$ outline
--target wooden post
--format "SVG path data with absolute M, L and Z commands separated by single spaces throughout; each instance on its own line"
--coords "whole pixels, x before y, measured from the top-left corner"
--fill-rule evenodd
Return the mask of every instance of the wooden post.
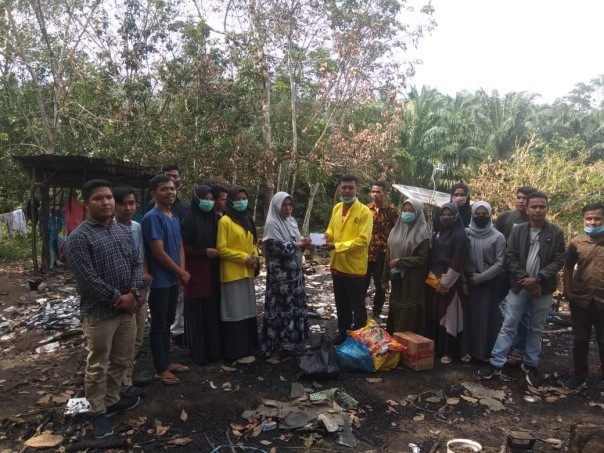
M 39 267 L 37 253 L 37 230 L 38 216 L 37 209 L 35 205 L 35 193 L 36 189 L 35 178 L 35 167 L 32 171 L 32 182 L 30 190 L 30 205 L 31 211 L 32 233 L 31 239 L 32 241 L 32 258 L 34 269 L 34 274 L 38 275 L 39 271 Z
M 49 225 L 49 188 L 47 184 L 41 184 L 40 187 L 41 202 L 40 223 L 40 229 L 42 245 L 41 256 L 41 272 L 46 274 L 50 269 L 50 248 Z

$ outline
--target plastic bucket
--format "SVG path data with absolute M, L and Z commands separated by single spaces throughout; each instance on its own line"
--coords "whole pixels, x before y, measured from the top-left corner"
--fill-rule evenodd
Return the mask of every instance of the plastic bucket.
M 481 452 L 483 447 L 479 443 L 472 440 L 466 439 L 453 439 L 447 442 L 447 453 L 458 453 Z

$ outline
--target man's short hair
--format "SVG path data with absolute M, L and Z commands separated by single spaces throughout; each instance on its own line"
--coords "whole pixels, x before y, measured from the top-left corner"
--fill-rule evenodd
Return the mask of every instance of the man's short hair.
M 604 215 L 604 204 L 601 202 L 595 202 L 597 203 L 592 203 L 585 205 L 582 209 L 582 214 L 584 214 L 589 211 L 595 211 L 600 210 Z
M 527 196 L 532 193 L 537 191 L 537 189 L 531 186 L 522 186 L 517 188 L 516 194 L 521 193 L 526 196 Z
M 526 197 L 526 203 L 527 207 L 528 207 L 530 199 L 540 198 L 545 199 L 547 205 L 549 206 L 549 200 L 546 194 L 537 190 L 528 194 Z
M 215 199 L 217 199 L 221 193 L 227 193 L 228 195 L 228 189 L 225 187 L 219 184 L 213 184 L 209 187 L 211 187 L 211 191 L 214 198 Z
M 180 175 L 180 171 L 178 165 L 174 164 L 170 164 L 162 167 L 162 173 L 166 173 L 166 172 L 175 170 L 179 172 Z
M 386 193 L 388 191 L 388 187 L 386 182 L 382 181 L 374 181 L 372 184 L 372 188 L 373 186 L 377 186 L 381 187 Z
M 126 185 L 122 185 L 124 186 L 119 186 L 114 188 L 113 191 L 113 195 L 116 203 L 122 203 L 126 197 L 130 195 L 131 194 L 135 196 L 136 199 L 136 195 L 133 187 Z
M 82 187 L 82 193 L 84 201 L 88 201 L 94 190 L 101 187 L 107 187 L 112 191 L 112 185 L 109 181 L 101 179 L 94 179 L 86 182 Z
M 157 189 L 161 183 L 162 184 L 168 182 L 172 182 L 172 179 L 168 176 L 164 174 L 160 174 L 162 175 L 158 175 L 151 179 L 150 184 L 150 190 L 153 191 L 157 190 Z
M 356 184 L 354 185 L 358 185 L 358 180 L 356 176 L 352 175 L 345 175 L 341 177 L 340 182 L 353 182 Z

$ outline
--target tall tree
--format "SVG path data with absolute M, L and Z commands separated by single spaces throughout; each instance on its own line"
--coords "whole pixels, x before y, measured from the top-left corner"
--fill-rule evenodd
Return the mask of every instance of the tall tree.
M 487 151 L 497 158 L 502 159 L 509 157 L 516 147 L 524 145 L 529 139 L 528 121 L 533 112 L 533 102 L 535 95 L 522 92 L 518 93 L 508 93 L 502 96 L 495 90 L 490 94 L 480 89 L 476 94 L 476 101 L 474 111 L 474 119 L 484 137 L 482 141 L 487 143 Z

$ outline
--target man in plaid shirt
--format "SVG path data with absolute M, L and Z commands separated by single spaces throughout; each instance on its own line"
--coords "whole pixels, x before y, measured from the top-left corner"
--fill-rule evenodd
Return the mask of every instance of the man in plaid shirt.
M 113 432 L 107 418 L 120 412 L 134 408 L 141 401 L 139 396 L 120 397 L 120 388 L 126 369 L 132 359 L 136 327 L 133 315 L 141 302 L 140 291 L 144 286 L 142 278 L 143 269 L 138 257 L 138 252 L 129 230 L 119 225 L 113 218 L 115 207 L 111 184 L 107 181 L 96 179 L 83 184 L 82 192 L 89 217 L 71 233 L 66 242 L 65 257 L 76 279 L 80 298 L 80 309 L 89 352 L 85 372 L 85 395 L 91 406 L 93 428 L 95 437 L 100 438 L 111 436 Z
M 385 299 L 385 294 L 382 288 L 381 280 L 388 241 L 388 236 L 396 223 L 399 215 L 397 209 L 393 206 L 387 203 L 388 190 L 385 182 L 378 181 L 373 183 L 370 194 L 373 201 L 367 205 L 371 212 L 373 217 L 373 226 L 371 242 L 369 246 L 368 263 L 365 285 L 365 292 L 367 292 L 372 278 L 373 278 L 375 289 L 375 293 L 373 301 L 373 316 L 378 323 L 380 322 L 379 316 L 381 315 Z

